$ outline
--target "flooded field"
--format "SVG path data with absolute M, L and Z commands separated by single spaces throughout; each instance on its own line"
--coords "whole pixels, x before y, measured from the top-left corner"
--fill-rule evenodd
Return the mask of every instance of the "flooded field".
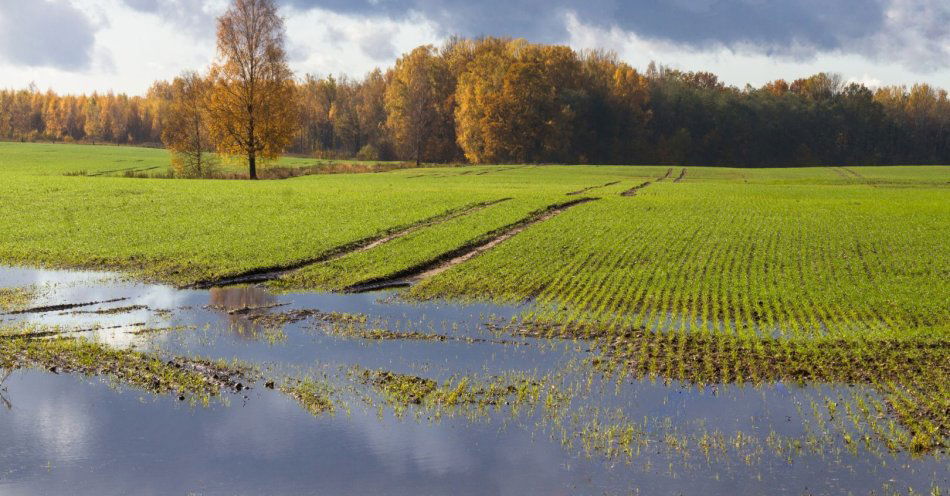
M 11 290 L 0 316 L 0 329 L 36 340 L 82 338 L 210 375 L 226 386 L 205 396 L 141 384 L 122 373 L 77 360 L 70 367 L 33 359 L 31 365 L 0 370 L 0 493 L 5 494 L 497 494 L 514 495 L 753 494 L 945 494 L 950 486 L 950 464 L 941 449 L 911 453 L 892 442 L 902 429 L 873 386 L 838 383 L 713 384 L 700 387 L 661 377 L 650 379 L 617 376 L 596 365 L 597 352 L 584 340 L 541 339 L 498 331 L 521 316 L 524 308 L 483 304 L 406 303 L 397 290 L 352 294 L 322 293 L 274 293 L 256 286 L 186 290 L 125 280 L 117 274 L 2 267 L 0 286 Z M 223 378 L 226 366 L 241 371 Z

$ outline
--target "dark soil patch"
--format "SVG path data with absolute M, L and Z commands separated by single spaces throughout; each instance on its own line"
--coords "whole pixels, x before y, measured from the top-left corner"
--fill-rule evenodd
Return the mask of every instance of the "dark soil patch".
M 619 181 L 613 181 L 600 185 L 592 186 L 584 188 L 580 190 L 574 191 L 567 193 L 568 196 L 576 195 L 584 193 L 592 190 L 606 187 L 614 185 L 619 183 Z
M 107 330 L 121 329 L 122 328 L 146 326 L 145 322 L 134 323 L 103 327 L 99 326 L 90 328 L 78 329 L 52 328 L 45 328 L 41 330 L 32 330 L 23 332 L 19 332 L 7 334 L 0 334 L 0 339 L 16 339 L 20 338 L 27 339 L 31 339 L 44 338 L 69 334 L 74 334 Z M 130 334 L 137 334 L 135 331 Z
M 128 305 L 130 306 L 125 306 L 109 308 L 97 310 L 79 310 L 70 312 L 70 314 L 83 314 L 106 315 L 114 315 L 133 312 L 134 311 L 143 310 L 147 310 L 149 307 L 145 305 Z
M 69 309 L 115 302 L 124 301 L 129 298 L 118 298 L 100 301 L 77 303 L 69 303 L 34 307 L 10 312 L 6 313 L 9 315 L 50 312 L 55 311 L 69 310 Z
M 646 181 L 625 191 L 619 194 L 622 196 L 628 196 L 626 197 L 634 196 L 642 189 L 647 187 L 652 184 L 652 181 Z

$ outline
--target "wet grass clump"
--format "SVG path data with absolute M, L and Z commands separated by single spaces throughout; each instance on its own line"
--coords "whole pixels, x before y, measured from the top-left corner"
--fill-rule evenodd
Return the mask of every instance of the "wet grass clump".
M 76 310 L 69 313 L 79 315 L 81 314 L 100 315 L 116 315 L 149 309 L 149 307 L 145 305 L 128 305 L 124 306 L 92 310 Z
M 596 344 L 598 352 L 591 363 L 603 373 L 620 378 L 659 378 L 700 385 L 736 383 L 767 384 L 780 382 L 801 384 L 834 383 L 870 385 L 882 395 L 887 406 L 907 431 L 895 435 L 900 445 L 912 452 L 918 453 L 947 448 L 950 444 L 950 349 L 943 337 L 923 335 L 897 338 L 825 337 L 810 339 L 790 339 L 751 337 L 705 333 L 658 333 L 636 330 L 599 338 Z
M 439 334 L 432 334 L 415 331 L 406 331 L 392 330 L 380 327 L 369 327 L 363 322 L 358 323 L 350 322 L 332 322 L 327 325 L 320 327 L 332 336 L 380 341 L 400 340 L 419 341 L 435 341 L 442 342 L 456 339 L 451 337 Z M 467 339 L 473 342 L 477 340 L 472 338 Z
M 0 313 L 5 312 L 13 312 L 25 308 L 31 304 L 38 295 L 39 291 L 35 286 L 29 286 L 27 287 L 22 287 L 0 288 Z
M 300 380 L 295 380 L 279 387 L 280 391 L 293 398 L 310 413 L 315 416 L 333 412 L 335 405 L 331 397 L 333 391 L 331 386 L 324 382 L 308 378 Z
M 172 357 L 168 358 L 127 349 L 118 349 L 90 340 L 59 337 L 40 339 L 22 336 L 23 334 L 34 335 L 28 331 L 21 332 L 6 330 L 5 339 L 0 339 L 0 368 L 8 369 L 25 368 L 39 368 L 54 372 L 76 373 L 88 376 L 102 376 L 156 394 L 177 394 L 182 400 L 187 395 L 203 403 L 225 391 L 240 391 L 248 387 L 246 383 L 254 380 L 254 373 L 251 368 L 225 362 L 193 358 Z
M 439 413 L 456 413 L 472 410 L 484 410 L 488 408 L 530 402 L 536 402 L 540 395 L 540 383 L 525 378 L 498 376 L 486 380 L 468 376 L 452 378 L 440 383 L 432 379 L 389 371 L 364 369 L 357 366 L 352 369 L 351 373 L 359 383 L 370 386 L 378 392 L 398 415 L 410 407 L 418 407 L 424 410 L 433 410 Z

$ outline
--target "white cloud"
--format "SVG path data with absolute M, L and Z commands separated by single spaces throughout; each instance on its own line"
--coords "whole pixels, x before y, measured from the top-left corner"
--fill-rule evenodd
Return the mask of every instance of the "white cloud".
M 902 57 L 877 60 L 854 53 L 846 53 L 840 50 L 818 53 L 811 56 L 791 50 L 780 56 L 760 52 L 751 47 L 728 48 L 721 45 L 699 49 L 662 40 L 647 39 L 616 27 L 605 29 L 582 23 L 576 16 L 568 14 L 565 18 L 569 34 L 568 44 L 576 49 L 604 48 L 616 51 L 620 58 L 643 70 L 652 61 L 686 71 L 702 70 L 717 73 L 725 83 L 742 87 L 747 83 L 757 86 L 779 78 L 791 80 L 821 72 L 841 73 L 845 80 L 872 83 L 876 85 L 909 84 L 919 80 L 950 89 L 950 67 L 932 67 L 929 72 L 909 73 Z
M 377 67 L 390 66 L 400 54 L 422 44 L 442 42 L 436 26 L 422 17 L 413 17 L 400 21 L 388 19 L 339 14 L 321 9 L 300 10 L 287 9 L 282 12 L 286 17 L 287 36 L 292 58 L 292 67 L 301 75 L 305 73 L 328 74 L 346 73 L 357 78 Z
M 19 60 L 0 60 L 0 87 L 25 87 L 33 81 L 42 89 L 50 88 L 62 92 L 111 91 L 143 95 L 154 81 L 173 78 L 184 70 L 203 70 L 213 61 L 215 50 L 213 37 L 189 24 L 176 21 L 178 9 L 187 4 L 200 6 L 200 17 L 208 23 L 209 32 L 213 32 L 214 17 L 222 12 L 227 4 L 219 0 L 150 0 L 130 5 L 127 0 L 73 0 L 75 6 L 96 28 L 88 59 L 79 67 L 27 67 Z M 305 73 L 328 74 L 344 73 L 358 78 L 374 68 L 390 66 L 400 54 L 421 44 L 441 42 L 437 27 L 423 18 L 412 17 L 399 21 L 355 15 L 344 15 L 318 9 L 302 11 L 284 8 L 281 13 L 286 17 L 287 39 L 292 68 L 302 77 Z
M 64 0 L 35 0 L 16 2 L 6 1 L 0 3 L 0 60 L 23 67 L 50 67 L 65 70 L 79 70 L 87 68 L 91 61 L 91 55 L 95 27 L 83 13 Z
M 856 32 L 835 48 L 817 52 L 814 46 L 793 41 L 779 49 L 736 40 L 700 43 L 665 41 L 613 25 L 607 28 L 602 19 L 569 13 L 548 21 L 564 25 L 565 41 L 575 48 L 604 48 L 613 50 L 633 65 L 642 69 L 652 60 L 686 70 L 708 70 L 719 74 L 725 82 L 741 86 L 748 82 L 756 86 L 777 78 L 793 79 L 824 71 L 841 73 L 845 79 L 880 84 L 908 84 L 919 81 L 950 88 L 950 8 L 936 0 L 888 0 L 882 23 L 869 35 Z M 62 92 L 116 91 L 143 95 L 155 80 L 171 78 L 186 70 L 201 70 L 208 66 L 214 58 L 214 18 L 226 8 L 229 0 L 29 0 L 29 5 L 48 7 L 79 20 L 69 26 L 85 26 L 84 30 L 74 30 L 77 41 L 52 45 L 40 43 L 41 50 L 11 48 L 13 35 L 0 29 L 0 87 L 24 87 L 33 81 L 42 89 L 50 88 Z M 376 67 L 389 67 L 399 55 L 419 45 L 442 42 L 447 32 L 435 19 L 450 13 L 434 14 L 373 12 L 371 8 L 307 8 L 298 6 L 324 3 L 283 0 L 282 14 L 286 17 L 288 50 L 291 66 L 299 74 L 346 74 L 358 78 Z M 10 8 L 9 0 L 0 0 L 0 25 L 11 22 L 10 10 L 23 18 L 28 9 Z M 481 15 L 486 19 L 470 19 L 471 23 L 486 23 L 497 15 L 465 6 L 465 18 Z M 60 28 L 46 20 L 33 30 L 55 34 Z M 497 7 L 526 11 L 526 4 L 517 2 Z M 19 36 L 15 39 L 57 39 Z M 89 39 L 83 42 L 84 33 L 89 32 Z

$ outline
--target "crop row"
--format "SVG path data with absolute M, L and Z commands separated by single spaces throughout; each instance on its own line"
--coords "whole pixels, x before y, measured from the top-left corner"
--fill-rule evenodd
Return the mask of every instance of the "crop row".
M 950 283 L 950 249 L 943 240 L 950 237 L 949 213 L 943 190 L 917 188 L 912 196 L 897 188 L 782 186 L 712 182 L 660 183 L 652 185 L 634 198 L 610 197 L 582 206 L 532 228 L 487 254 L 419 285 L 412 292 L 417 297 L 489 298 L 502 301 L 519 301 L 536 296 L 532 319 L 559 324 L 595 323 L 620 328 L 640 327 L 652 330 L 688 330 L 753 335 L 804 336 L 923 332 L 946 333 L 950 319 Z

